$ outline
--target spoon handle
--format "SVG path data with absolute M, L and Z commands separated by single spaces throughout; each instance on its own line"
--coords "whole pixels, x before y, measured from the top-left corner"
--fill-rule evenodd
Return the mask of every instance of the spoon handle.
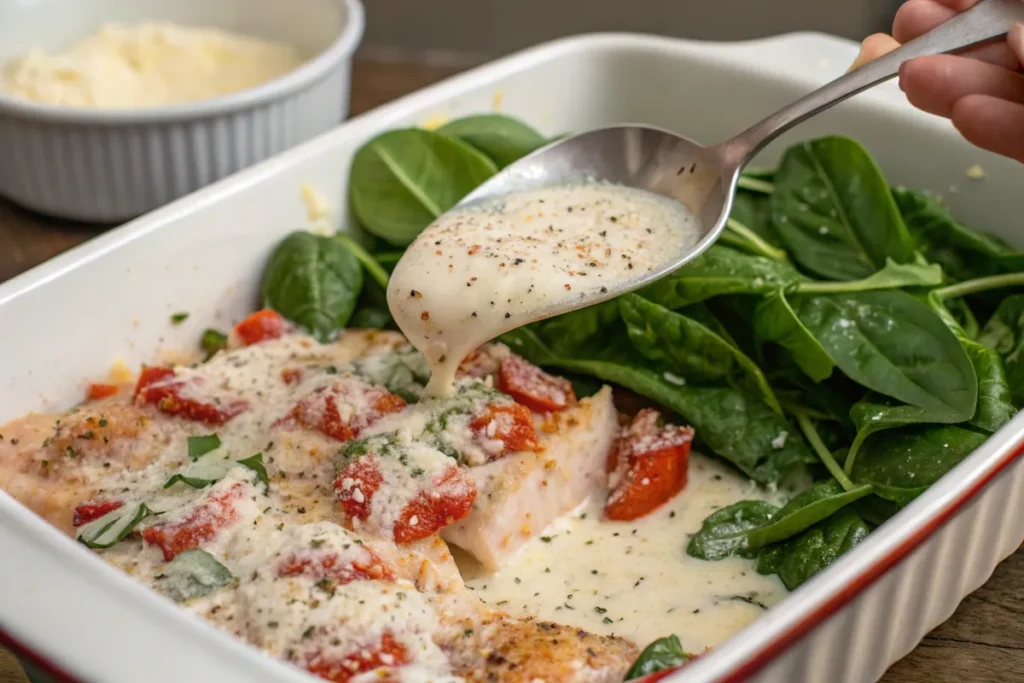
M 897 49 L 831 82 L 756 124 L 737 136 L 719 145 L 718 149 L 725 167 L 738 171 L 761 149 L 777 136 L 810 117 L 837 104 L 858 93 L 895 76 L 903 62 L 921 56 L 957 52 L 994 39 L 1004 37 L 1015 22 L 1024 22 L 1024 3 L 1020 0 L 982 0 L 976 5 Z

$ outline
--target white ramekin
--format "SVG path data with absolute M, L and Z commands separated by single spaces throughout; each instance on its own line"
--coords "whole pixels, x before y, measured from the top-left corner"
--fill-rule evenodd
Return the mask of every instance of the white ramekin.
M 86 109 L 44 105 L 0 94 L 0 196 L 47 215 L 92 222 L 116 222 L 137 216 L 334 127 L 348 115 L 351 59 L 364 31 L 364 12 L 359 0 L 91 0 L 43 0 L 27 3 L 17 0 L 0 0 L 0 63 L 35 46 L 54 49 L 91 33 L 106 21 L 129 23 L 157 20 L 212 27 L 290 43 L 314 56 L 293 72 L 255 88 L 222 97 L 181 105 L 141 109 Z

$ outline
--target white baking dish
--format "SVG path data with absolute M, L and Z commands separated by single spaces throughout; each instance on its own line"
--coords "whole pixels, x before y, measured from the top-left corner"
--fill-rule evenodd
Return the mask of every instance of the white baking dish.
M 774 108 L 841 73 L 856 54 L 852 43 L 818 35 L 800 34 L 749 43 L 710 44 L 628 35 L 599 35 L 562 40 L 514 55 L 378 109 L 302 146 L 124 226 L 0 286 L 0 422 L 32 409 L 69 405 L 81 397 L 86 378 L 99 376 L 118 357 L 133 366 L 152 357 L 157 348 L 191 347 L 204 327 L 237 319 L 254 306 L 261 267 L 275 240 L 307 219 L 299 188 L 308 182 L 326 194 L 343 218 L 349 161 L 358 144 L 382 129 L 490 109 L 495 102 L 550 134 L 627 120 L 665 126 L 710 143 L 734 133 Z M 987 579 L 995 565 L 1019 546 L 1024 535 L 1024 467 L 1016 461 L 1024 431 L 1021 414 L 947 476 L 860 545 L 737 636 L 684 670 L 678 680 L 871 681 L 952 613 L 959 601 Z M 10 639 L 82 679 L 114 683 L 203 681 L 297 681 L 309 678 L 250 649 L 150 593 L 0 493 L 0 626 Z M 946 123 L 912 111 L 892 85 L 860 96 L 797 130 L 797 137 L 843 132 L 868 145 L 892 181 L 943 192 L 959 217 L 1018 242 L 1014 207 L 1024 176 L 1020 166 L 973 149 L 957 137 Z M 980 163 L 988 175 L 985 181 L 968 181 L 965 169 Z M 169 327 L 168 314 L 183 310 L 192 313 L 185 325 Z

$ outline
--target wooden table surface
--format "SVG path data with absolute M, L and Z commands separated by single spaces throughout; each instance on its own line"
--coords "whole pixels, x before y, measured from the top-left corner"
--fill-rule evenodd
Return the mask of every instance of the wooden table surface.
M 987 584 L 965 600 L 953 617 L 926 637 L 915 651 L 892 667 L 882 680 L 886 683 L 990 683 L 1024 680 L 1024 595 L 1017 587 L 1024 587 L 1024 550 L 1020 550 L 998 567 Z M 100 233 L 104 228 L 51 219 L 33 214 L 0 200 L 0 282 L 8 279 L 67 249 Z M 353 78 L 352 113 L 359 113 L 456 72 L 456 68 L 397 62 L 391 63 L 356 61 Z M 26 679 L 14 658 L 0 647 L 0 683 L 26 683 Z

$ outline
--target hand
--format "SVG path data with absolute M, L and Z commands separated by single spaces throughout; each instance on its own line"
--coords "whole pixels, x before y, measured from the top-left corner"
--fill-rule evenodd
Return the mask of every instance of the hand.
M 924 111 L 950 119 L 964 138 L 978 147 L 1024 162 L 1024 75 L 1018 72 L 1024 60 L 1024 25 L 1014 25 L 1006 41 L 977 48 L 960 56 L 938 55 L 917 58 L 902 64 L 899 74 L 899 85 L 914 106 Z M 892 36 L 877 34 L 865 39 L 852 70 L 893 50 L 975 4 L 979 0 L 909 0 L 900 7 L 894 20 Z

